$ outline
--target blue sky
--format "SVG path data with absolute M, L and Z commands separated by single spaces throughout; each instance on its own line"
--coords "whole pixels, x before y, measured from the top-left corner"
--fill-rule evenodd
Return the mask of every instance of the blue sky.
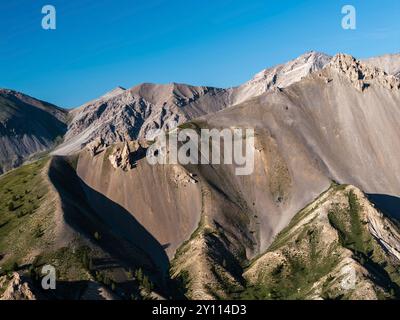
M 400 52 L 400 0 L 394 0 L 171 0 L 97 0 L 0 0 L 0 87 L 11 88 L 64 107 L 74 107 L 101 95 L 119 85 L 129 87 L 142 82 L 166 83 L 173 82 L 224 87 L 237 85 L 249 79 L 257 72 L 265 68 L 291 59 L 307 51 L 314 50 L 329 53 L 345 52 L 361 57 Z M 357 30 L 343 30 L 341 26 L 341 7 L 346 4 L 354 5 L 357 10 Z M 41 7 L 47 4 L 53 4 L 57 11 L 57 30 L 43 30 L 41 26 Z

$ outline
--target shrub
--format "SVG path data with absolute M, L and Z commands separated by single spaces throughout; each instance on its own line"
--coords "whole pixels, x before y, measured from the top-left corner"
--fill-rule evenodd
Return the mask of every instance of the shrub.
M 94 238 L 98 241 L 101 239 L 101 235 L 96 231 L 94 234 Z
M 37 226 L 33 232 L 33 236 L 36 238 L 39 238 L 43 236 L 44 234 L 43 230 L 42 230 L 40 225 L 38 226 Z
M 8 205 L 9 212 L 10 211 L 14 211 L 16 209 L 15 205 L 13 201 L 10 201 Z
M 19 267 L 17 262 L 14 262 L 12 265 L 12 271 L 17 271 Z

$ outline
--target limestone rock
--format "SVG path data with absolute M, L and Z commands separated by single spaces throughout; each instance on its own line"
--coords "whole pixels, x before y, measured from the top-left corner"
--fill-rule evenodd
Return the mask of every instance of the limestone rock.
M 141 141 L 136 140 L 134 141 L 127 141 L 121 144 L 117 144 L 110 156 L 108 158 L 111 164 L 115 169 L 119 168 L 125 171 L 133 169 L 136 165 L 137 159 L 141 158 L 145 153 L 146 147 L 145 149 L 146 144 Z
M 174 166 L 173 169 L 173 176 L 172 178 L 176 186 L 181 186 L 186 187 L 189 183 L 194 184 L 198 183 L 198 180 L 196 179 L 197 175 L 189 172 L 188 172 L 183 168 L 179 166 Z
M 380 69 L 363 63 L 351 56 L 346 54 L 338 54 L 331 61 L 328 66 L 346 76 L 358 91 L 364 91 L 370 84 L 373 81 L 380 84 L 382 86 L 391 90 L 400 90 L 400 80 L 394 76 L 388 74 L 384 71 Z
M 105 150 L 107 146 L 104 142 L 104 140 L 100 137 L 97 138 L 88 144 L 87 145 L 86 147 L 92 154 L 94 156 Z
M 0 298 L 0 300 L 36 300 L 36 296 L 33 292 L 32 285 L 28 282 L 23 280 L 17 272 L 14 272 L 10 281 L 6 289 L 3 294 Z M 0 283 L 0 285 L 5 283 L 4 278 Z

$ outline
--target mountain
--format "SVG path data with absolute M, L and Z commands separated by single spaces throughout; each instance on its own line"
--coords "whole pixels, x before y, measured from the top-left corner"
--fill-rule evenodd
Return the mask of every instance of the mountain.
M 126 90 L 118 88 L 93 101 L 86 104 L 76 109 L 71 112 L 72 119 L 68 127 L 68 131 L 65 137 L 65 141 L 55 152 L 60 155 L 72 153 L 81 150 L 83 146 L 100 136 L 107 144 L 140 138 L 151 130 L 167 128 L 174 122 L 180 124 L 196 117 L 221 110 L 227 106 L 226 99 L 227 93 L 222 89 L 207 87 L 198 87 L 174 83 L 163 85 L 149 84 L 145 83 Z
M 388 54 L 383 56 L 373 57 L 368 59 L 362 60 L 366 63 L 370 64 L 383 70 L 389 74 L 392 75 L 396 75 L 394 76 L 400 77 L 400 54 Z
M 299 81 L 311 73 L 322 69 L 330 61 L 332 57 L 322 53 L 311 51 L 311 52 L 304 54 L 293 60 L 286 63 L 263 70 L 255 75 L 251 80 L 238 87 L 231 89 L 231 105 L 238 104 L 249 99 L 260 95 L 273 88 L 284 88 L 294 83 Z
M 88 299 L 92 300 L 117 299 L 124 292 L 129 292 L 128 297 L 141 298 L 137 282 L 132 280 L 131 270 L 145 269 L 147 274 L 151 273 L 153 282 L 160 283 L 161 274 L 148 252 L 143 251 L 138 244 L 146 242 L 150 251 L 155 242 L 150 234 L 146 233 L 133 219 L 127 219 L 127 211 L 110 201 L 104 202 L 114 215 L 116 220 L 123 219 L 133 231 L 132 236 L 141 238 L 134 243 L 129 236 L 114 233 L 110 226 L 101 219 L 102 208 L 97 211 L 86 195 L 86 187 L 75 173 L 73 159 L 47 158 L 28 164 L 0 176 L 0 299 Z M 42 265 L 53 265 L 57 271 L 57 290 L 42 290 L 40 277 Z M 122 288 L 113 293 L 110 287 L 115 276 Z M 99 201 L 105 198 L 98 194 Z
M 70 112 L 65 142 L 50 156 L 0 176 L 0 265 L 6 273 L 18 272 L 11 277 L 0 274 L 0 297 L 37 297 L 52 298 L 41 291 L 36 280 L 42 264 L 54 264 L 60 274 L 60 288 L 53 294 L 58 298 L 87 299 L 174 299 L 178 298 L 201 299 L 399 299 L 400 238 L 398 206 L 400 202 L 399 159 L 400 80 L 375 66 L 342 53 L 331 57 L 312 52 L 284 65 L 264 71 L 246 84 L 235 88 L 221 89 L 173 84 L 165 85 L 143 84 L 127 90 L 120 87 Z M 196 133 L 201 129 L 254 128 L 254 172 L 246 176 L 236 176 L 235 165 L 202 164 L 151 165 L 146 158 L 147 149 L 160 143 L 159 138 L 146 139 L 144 135 L 152 129 L 162 128 L 169 132 L 171 119 L 178 121 L 177 131 L 191 127 Z
M 248 287 L 243 294 L 247 299 L 333 299 L 368 300 L 400 298 L 400 277 L 398 270 L 400 255 L 400 235 L 398 225 L 383 216 L 360 190 L 352 186 L 333 186 L 296 215 L 291 222 L 277 237 L 266 253 L 251 262 L 244 274 Z
M 203 127 L 212 128 L 240 127 L 245 128 L 255 128 L 257 136 L 256 143 L 261 153 L 256 153 L 255 163 L 257 181 L 246 181 L 246 178 L 231 176 L 232 184 L 238 187 L 237 192 L 244 195 L 248 204 L 252 204 L 256 198 L 261 200 L 259 206 L 250 206 L 261 212 L 269 208 L 273 213 L 266 215 L 267 221 L 262 229 L 263 249 L 268 243 L 271 235 L 266 235 L 269 231 L 287 224 L 291 217 L 288 211 L 293 214 L 325 189 L 332 180 L 355 185 L 370 194 L 400 195 L 400 183 L 396 177 L 400 170 L 400 166 L 394 146 L 400 139 L 398 128 L 400 116 L 400 99 L 399 80 L 379 70 L 362 63 L 350 56 L 341 54 L 334 57 L 332 61 L 322 70 L 312 74 L 286 88 L 273 90 L 243 103 L 226 109 L 214 115 L 195 120 Z M 265 185 L 270 187 L 270 197 L 261 196 L 257 190 L 265 190 Z M 212 183 L 224 190 L 216 177 Z M 262 150 L 269 151 L 265 156 Z
M 279 232 L 286 227 L 297 213 L 330 187 L 332 181 L 355 185 L 365 191 L 376 206 L 393 219 L 399 219 L 398 210 L 400 183 L 396 177 L 400 167 L 393 147 L 400 138 L 398 130 L 400 95 L 399 80 L 348 55 L 338 54 L 324 68 L 285 88 L 276 89 L 210 116 L 206 116 L 193 122 L 203 128 L 255 128 L 255 171 L 251 176 L 237 177 L 231 168 L 224 166 L 199 166 L 197 176 L 206 180 L 211 188 L 211 204 L 207 208 L 218 208 L 204 213 L 201 218 L 202 224 L 191 239 L 178 250 L 173 270 L 175 275 L 185 275 L 189 280 L 189 295 L 193 298 L 207 298 L 230 297 L 229 292 L 238 293 L 248 286 L 243 267 L 246 261 L 271 248 Z M 230 208 L 229 214 L 220 209 L 224 200 L 237 208 Z M 395 268 L 399 265 L 398 257 L 393 259 Z M 363 298 L 375 297 L 372 293 Z M 315 285 L 322 279 L 314 279 Z M 386 242 L 378 237 L 381 244 Z M 312 298 L 304 294 L 303 298 Z M 290 298 L 288 294 L 282 298 Z
M 174 83 L 165 85 L 143 84 L 134 87 L 128 90 L 118 87 L 99 98 L 71 111 L 71 121 L 69 125 L 64 144 L 59 147 L 55 153 L 60 155 L 74 153 L 100 135 L 107 144 L 140 138 L 144 137 L 150 130 L 167 128 L 172 123 L 182 124 L 187 121 L 203 115 L 217 112 L 225 108 L 259 95 L 273 88 L 287 86 L 301 79 L 307 75 L 322 68 L 328 63 L 331 57 L 321 53 L 309 52 L 290 62 L 260 72 L 250 81 L 238 87 L 226 89 L 207 87 L 199 87 Z
M 162 128 L 167 128 L 172 124 L 180 124 L 203 115 L 217 112 L 227 107 L 240 103 L 274 89 L 279 88 L 284 88 L 323 68 L 330 61 L 332 57 L 322 53 L 311 51 L 289 62 L 263 70 L 256 75 L 249 81 L 237 87 L 225 89 L 206 87 L 198 87 L 173 83 L 166 85 L 142 84 L 129 89 L 118 87 L 98 98 L 68 112 L 56 107 L 19 93 L 9 90 L 3 90 L 4 94 L 8 91 L 8 97 L 14 93 L 15 99 L 34 106 L 46 112 L 53 109 L 50 114 L 60 121 L 62 127 L 68 120 L 68 129 L 64 137 L 64 143 L 53 153 L 61 155 L 74 153 L 80 150 L 87 144 L 101 136 L 107 144 L 144 137 L 151 130 Z M 4 163 L 2 172 L 22 163 L 30 155 L 38 151 L 44 151 L 53 147 L 54 143 L 49 143 L 48 138 L 40 138 L 46 142 L 35 139 L 24 142 L 22 148 L 9 140 L 6 145 L 14 144 L 13 148 L 9 146 L 3 149 L 17 149 L 4 152 L 2 157 Z M 387 55 L 379 57 L 367 59 L 366 62 L 382 69 L 391 74 L 398 74 L 400 69 L 399 55 Z M 63 127 L 60 134 L 54 133 L 59 137 L 66 131 Z
M 45 151 L 55 146 L 56 142 L 61 140 L 67 129 L 66 123 L 67 113 L 66 111 L 51 104 L 36 99 L 12 90 L 0 89 L 0 174 L 8 170 L 20 165 L 27 159 L 35 154 Z

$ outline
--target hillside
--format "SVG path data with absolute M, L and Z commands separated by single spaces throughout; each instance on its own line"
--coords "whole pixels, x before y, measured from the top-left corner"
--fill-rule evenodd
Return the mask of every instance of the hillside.
M 203 115 L 216 112 L 227 106 L 225 101 L 227 94 L 223 89 L 207 87 L 198 87 L 173 83 L 164 85 L 148 84 L 144 83 L 127 90 L 118 88 L 91 102 L 71 111 L 71 121 L 68 127 L 68 131 L 65 137 L 65 141 L 54 153 L 60 155 L 71 154 L 80 150 L 87 144 L 100 136 L 105 143 L 109 144 L 142 138 L 151 130 L 167 128 L 175 123 L 180 124 L 190 119 Z
M 87 299 L 91 300 L 116 299 L 141 299 L 149 297 L 153 291 L 163 294 L 170 294 L 169 288 L 173 286 L 149 252 L 143 251 L 138 242 L 133 242 L 128 235 L 114 233 L 107 221 L 103 221 L 88 201 L 73 168 L 73 159 L 46 158 L 37 162 L 23 166 L 0 177 L 0 272 L 0 299 Z M 45 291 L 40 288 L 41 267 L 48 264 L 54 266 L 57 271 L 57 289 L 53 291 Z M 126 215 L 125 211 L 114 204 L 114 218 Z M 151 244 L 151 235 L 147 241 Z
M 54 146 L 61 141 L 67 129 L 66 122 L 67 112 L 55 106 L 12 90 L 0 89 L 0 173 L 4 172 L 20 165 L 30 157 L 38 153 L 46 151 Z
M 388 54 L 386 55 L 364 59 L 363 62 L 379 68 L 391 75 L 394 75 L 398 77 L 400 76 L 400 54 Z
M 323 53 L 312 51 L 300 56 L 288 62 L 262 70 L 258 73 L 249 81 L 237 87 L 231 89 L 230 104 L 235 105 L 260 95 L 272 89 L 289 87 L 292 84 L 301 80 L 305 77 L 312 73 L 320 70 L 329 63 L 332 57 Z
M 400 263 L 400 240 L 399 225 L 392 222 L 377 211 L 360 190 L 352 186 L 343 186 L 333 185 L 330 189 L 296 215 L 289 225 L 277 237 L 265 254 L 254 260 L 244 273 L 248 287 L 242 295 L 246 298 L 257 299 L 375 299 L 398 299 L 400 295 L 400 275 L 398 271 Z
M 44 130 L 67 130 L 62 144 L 45 157 L 0 176 L 0 295 L 5 299 L 96 299 L 169 299 L 178 298 L 201 299 L 388 299 L 399 298 L 400 233 L 398 228 L 400 187 L 400 165 L 397 145 L 400 140 L 400 80 L 382 69 L 344 54 L 333 56 L 310 52 L 286 64 L 264 70 L 249 82 L 236 88 L 222 89 L 174 84 L 164 85 L 144 84 L 128 89 L 119 87 L 69 113 L 14 92 L 3 93 L 5 107 L 1 109 L 4 123 L 25 119 L 27 109 L 45 113 L 46 124 L 34 123 L 12 129 L 6 137 L 27 139 L 24 130 L 32 125 L 33 137 L 44 135 Z M 154 129 L 169 131 L 174 121 L 179 124 L 174 133 L 189 128 L 199 133 L 201 129 L 254 129 L 254 172 L 241 177 L 235 174 L 236 165 L 208 164 L 150 164 L 146 158 L 147 151 L 161 143 L 157 136 L 146 138 L 146 133 Z M 51 295 L 40 289 L 37 281 L 41 266 L 48 263 L 56 266 L 60 273 L 60 290 Z M 43 151 L 53 148 L 57 139 L 50 140 Z M 390 60 L 391 69 L 396 60 Z

